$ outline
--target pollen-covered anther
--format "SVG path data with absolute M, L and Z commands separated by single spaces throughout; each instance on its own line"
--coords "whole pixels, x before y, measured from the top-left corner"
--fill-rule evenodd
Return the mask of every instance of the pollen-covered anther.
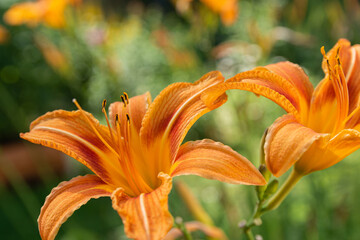
M 129 104 L 129 97 L 127 93 L 125 92 L 123 92 L 123 94 L 125 98 L 126 104 Z
M 118 139 L 118 144 L 120 147 L 121 135 L 120 124 L 119 120 L 119 116 L 117 113 L 115 116 L 115 123 L 116 131 Z
M 320 51 L 321 51 L 322 56 L 323 54 L 324 59 L 328 60 L 326 59 L 328 59 L 326 55 L 326 53 L 324 47 L 325 46 L 322 46 Z
M 102 110 L 104 113 L 106 106 L 106 104 L 107 102 L 105 98 L 102 102 Z
M 123 104 L 124 108 L 127 106 L 127 101 L 126 101 L 124 96 L 122 95 L 120 96 L 122 103 L 123 101 L 124 106 Z
M 126 114 L 126 116 L 128 124 L 130 124 L 130 118 L 129 114 Z
M 326 53 L 323 45 L 321 48 L 321 54 L 322 54 L 324 59 L 326 60 L 328 72 L 329 72 L 329 79 L 331 80 L 333 77 L 333 72 L 331 67 L 330 62 L 327 56 L 326 57 Z

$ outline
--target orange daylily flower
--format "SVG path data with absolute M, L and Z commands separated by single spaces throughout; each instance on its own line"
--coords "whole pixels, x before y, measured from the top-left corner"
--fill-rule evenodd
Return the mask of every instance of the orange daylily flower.
M 334 47 L 325 56 L 325 51 L 321 49 L 324 56 L 322 67 L 326 75 L 314 91 L 306 73 L 298 65 L 288 62 L 283 62 L 272 64 L 249 71 L 238 74 L 216 89 L 211 90 L 211 92 L 220 92 L 229 89 L 240 89 L 250 91 L 256 94 L 264 96 L 275 102 L 289 113 L 281 117 L 269 128 L 264 148 L 266 162 L 269 169 L 275 176 L 281 176 L 294 164 L 297 174 L 304 175 L 327 168 L 337 163 L 356 150 L 360 148 L 360 45 L 351 46 L 348 40 L 340 39 Z M 212 99 L 211 95 L 206 95 L 205 102 Z
M 107 121 L 107 126 L 101 125 L 91 114 L 86 112 L 74 101 L 79 110 L 70 112 L 61 110 L 48 113 L 35 120 L 30 127 L 30 132 L 21 134 L 21 137 L 32 142 L 60 150 L 87 166 L 95 175 L 79 176 L 54 188 L 44 203 L 38 220 L 41 239 L 54 239 L 60 226 L 74 211 L 91 199 L 104 196 L 111 197 L 113 208 L 117 210 L 124 223 L 126 236 L 136 239 L 162 239 L 172 226 L 173 220 L 167 205 L 168 195 L 172 187 L 172 177 L 192 174 L 229 183 L 263 185 L 265 180 L 255 167 L 245 158 L 226 146 L 208 139 L 200 141 L 188 142 L 180 146 L 188 130 L 200 116 L 222 105 L 228 99 L 224 93 L 214 97 L 214 101 L 205 105 L 201 99 L 201 95 L 205 90 L 223 83 L 224 79 L 219 72 L 210 72 L 194 83 L 176 83 L 166 87 L 152 103 L 149 92 L 129 99 L 126 93 L 121 97 L 123 101 L 110 104 L 108 118 L 105 109 L 106 102 L 104 100 L 102 109 Z
M 37 46 L 43 55 L 43 56 L 45 60 L 48 64 L 51 67 L 56 71 L 61 72 L 59 73 L 66 74 L 69 70 L 70 66 L 67 58 L 66 55 L 61 52 L 59 48 L 46 38 L 40 35 L 36 35 L 34 39 Z
M 215 13 L 220 15 L 222 23 L 226 25 L 230 25 L 234 23 L 236 20 L 238 13 L 238 0 L 220 0 L 222 1 L 216 0 L 200 0 L 203 4 L 207 6 L 209 9 Z M 190 5 L 193 0 L 175 0 L 175 4 L 177 9 L 179 12 L 183 13 L 189 10 L 190 6 Z
M 70 4 L 75 5 L 81 2 L 78 0 L 39 0 L 35 2 L 27 2 L 15 4 L 4 14 L 4 19 L 8 24 L 13 25 L 19 25 L 26 24 L 31 27 L 35 26 L 42 22 L 53 28 L 61 28 L 65 26 L 65 11 L 66 7 Z
M 200 0 L 203 4 L 207 5 L 211 10 L 220 15 L 222 22 L 226 25 L 230 25 L 234 23 L 237 17 L 238 13 L 238 4 L 237 0 L 224 0 L 220 1 L 216 0 Z

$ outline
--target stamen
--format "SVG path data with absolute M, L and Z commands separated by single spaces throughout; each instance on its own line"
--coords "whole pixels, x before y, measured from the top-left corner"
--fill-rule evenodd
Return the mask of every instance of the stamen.
M 333 86 L 337 101 L 337 119 L 334 127 L 333 132 L 336 133 L 344 127 L 346 119 L 349 109 L 349 96 L 346 79 L 341 65 L 340 56 L 339 58 L 340 51 L 340 47 L 336 49 L 336 53 L 335 60 L 336 60 L 334 68 L 331 67 L 330 62 L 325 53 L 324 47 L 322 46 L 321 51 L 327 63 L 329 78 Z
M 130 138 L 131 136 L 130 121 L 130 117 L 128 113 L 126 113 L 127 124 L 125 125 L 127 125 L 126 127 L 126 131 L 125 135 L 126 137 L 125 144 L 126 142 L 126 147 L 130 149 L 130 140 L 131 142 Z
M 321 54 L 322 54 L 324 59 L 326 60 L 327 66 L 327 67 L 330 74 L 332 72 L 330 62 L 327 56 L 326 57 L 326 53 L 323 45 L 321 48 Z
M 138 194 L 144 191 L 138 187 L 141 186 L 132 175 L 137 173 L 131 164 L 131 160 L 126 160 L 129 158 L 128 154 L 128 150 L 126 142 L 127 141 L 122 139 L 120 125 L 119 116 L 117 113 L 115 116 L 115 123 L 117 132 L 118 140 L 118 145 L 121 153 L 122 152 L 123 153 L 122 158 L 118 158 L 119 162 L 129 184 L 133 190 L 135 192 Z
M 112 148 L 109 144 L 101 135 L 94 124 L 86 113 L 79 104 L 76 99 L 72 99 L 74 103 L 88 123 L 94 132 L 97 136 L 117 157 L 126 179 L 131 189 L 136 196 L 143 192 L 151 192 L 153 189 L 149 186 L 136 169 L 129 154 L 130 148 L 130 143 L 129 139 L 130 135 L 130 127 L 133 125 L 130 125 L 130 118 L 129 114 L 126 114 L 127 122 L 127 139 L 122 139 L 121 134 L 120 123 L 118 114 L 115 115 L 115 122 L 118 139 L 118 149 L 123 153 L 122 157 L 114 148 Z M 112 132 L 106 111 L 106 100 L 103 100 L 102 105 L 102 112 L 104 113 L 108 126 L 111 136 L 113 143 L 115 143 L 114 137 Z M 127 104 L 125 100 L 124 103 Z M 125 99 L 124 97 L 124 96 L 121 97 Z
M 102 103 L 102 111 L 105 116 L 105 117 L 107 124 L 109 130 L 113 145 L 116 146 L 114 137 L 112 131 L 112 127 L 111 129 L 109 121 L 106 111 L 106 104 L 107 102 L 105 98 Z
M 120 127 L 119 116 L 117 113 L 115 116 L 115 121 L 117 132 L 119 139 L 119 144 L 121 151 L 123 154 L 123 158 L 122 162 L 120 159 L 120 164 L 121 164 L 127 177 L 129 184 L 130 184 L 136 187 L 136 189 L 140 192 L 148 192 L 152 191 L 152 189 L 138 172 L 135 168 L 131 159 L 130 158 L 129 152 L 131 148 L 130 143 L 130 127 L 133 125 L 130 125 L 130 118 L 129 114 L 126 114 L 127 122 L 127 128 L 125 133 L 124 133 L 126 137 L 125 139 L 121 139 L 121 132 Z
M 328 59 L 326 55 L 326 53 L 323 45 L 321 48 L 321 54 L 323 55 L 324 59 L 328 60 L 326 59 Z
M 347 84 L 345 76 L 341 65 L 336 65 L 335 68 L 339 81 L 340 79 L 339 83 L 341 87 L 340 89 L 341 89 L 343 101 L 342 108 L 342 119 L 345 119 L 348 114 L 349 108 L 349 96 Z
M 347 83 L 345 75 L 341 64 L 340 55 L 340 46 L 337 50 L 336 58 L 337 64 L 336 68 L 337 74 L 339 78 L 340 82 L 340 85 L 343 87 L 341 88 L 343 95 L 343 101 L 344 101 L 342 109 L 342 120 L 344 121 L 349 113 L 349 95 Z M 341 124 L 344 126 L 345 125 L 345 121 Z
M 103 142 L 106 147 L 116 155 L 119 156 L 116 150 L 109 145 L 101 135 L 96 128 L 93 123 L 85 113 L 85 112 L 81 107 L 75 98 L 72 101 L 80 111 L 80 112 L 86 120 L 90 126 L 93 130 L 94 132 L 101 141 L 102 142 Z
M 129 104 L 129 98 L 127 93 L 125 92 L 123 92 L 123 93 L 125 97 L 126 103 Z
M 107 102 L 105 98 L 102 103 L 102 110 L 103 112 L 106 106 L 106 104 Z
M 127 105 L 127 103 L 124 96 L 122 94 L 120 97 L 124 105 L 125 108 Z
M 118 144 L 120 148 L 121 140 L 121 134 L 120 127 L 119 116 L 117 113 L 115 116 L 115 123 L 117 132 L 118 140 Z

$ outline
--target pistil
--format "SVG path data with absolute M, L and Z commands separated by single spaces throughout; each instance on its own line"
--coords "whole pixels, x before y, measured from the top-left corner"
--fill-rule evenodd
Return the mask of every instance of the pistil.
M 340 49 L 337 49 L 336 58 L 336 62 L 334 67 L 332 67 L 328 58 L 325 53 L 324 47 L 322 46 L 321 51 L 327 64 L 329 79 L 331 81 L 336 96 L 337 104 L 337 118 L 335 122 L 332 134 L 336 134 L 342 129 L 343 129 L 345 125 L 345 121 L 347 117 L 349 108 L 349 97 L 346 79 L 345 78 L 339 57 L 339 53 Z

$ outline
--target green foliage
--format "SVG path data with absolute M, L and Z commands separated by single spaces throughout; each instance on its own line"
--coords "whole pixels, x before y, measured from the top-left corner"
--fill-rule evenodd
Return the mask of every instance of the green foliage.
M 217 15 L 196 0 L 190 11 L 181 15 L 169 1 L 138 1 L 134 4 L 129 1 L 103 1 L 102 7 L 95 1 L 84 1 L 84 6 L 66 11 L 68 26 L 64 29 L 52 29 L 43 25 L 32 28 L 24 26 L 12 26 L 0 21 L 10 33 L 10 40 L 0 47 L 0 141 L 3 145 L 19 141 L 18 133 L 26 131 L 31 121 L 46 112 L 58 109 L 75 109 L 70 99 L 76 97 L 84 109 L 101 116 L 101 102 L 105 97 L 110 102 L 118 100 L 124 90 L 131 96 L 150 91 L 154 97 L 166 86 L 175 82 L 193 82 L 209 71 L 220 70 L 226 78 L 253 67 L 288 59 L 303 66 L 315 85 L 322 78 L 320 46 L 324 45 L 327 50 L 341 37 L 347 38 L 354 44 L 360 42 L 359 22 L 360 10 L 354 1 L 244 0 L 239 2 L 239 16 L 232 26 L 224 26 Z M 360 239 L 360 208 L 358 201 L 360 194 L 358 183 L 359 154 L 355 154 L 334 167 L 305 177 L 296 187 L 278 210 L 264 215 L 262 227 L 253 229 L 267 239 Z M 209 138 L 223 142 L 245 156 L 258 167 L 260 139 L 265 129 L 278 117 L 284 114 L 283 110 L 267 99 L 259 98 L 252 94 L 234 90 L 228 93 L 230 99 L 225 105 L 201 118 L 190 131 L 186 140 Z M 40 207 L 49 191 L 62 180 L 67 180 L 87 170 L 72 160 L 68 162 L 68 171 L 63 171 L 60 176 L 49 174 L 41 175 L 34 181 L 25 179 L 13 169 L 8 171 L 6 160 L 1 154 L 0 172 L 7 172 L 5 181 L 0 186 L 0 227 L 1 239 L 39 239 L 36 220 Z M 192 189 L 217 226 L 223 229 L 231 240 L 245 238 L 237 223 L 249 217 L 256 201 L 256 193 L 252 187 L 230 185 L 191 176 L 182 178 Z M 98 199 L 80 208 L 60 229 L 58 239 L 125 239 L 121 220 L 112 207 L 109 199 Z M 186 222 L 193 219 L 174 189 L 170 195 L 169 208 L 173 216 L 181 216 Z M 41 44 L 49 44 L 61 53 L 66 61 L 58 65 L 50 63 Z M 0 3 L 1 16 L 15 1 L 7 0 Z

